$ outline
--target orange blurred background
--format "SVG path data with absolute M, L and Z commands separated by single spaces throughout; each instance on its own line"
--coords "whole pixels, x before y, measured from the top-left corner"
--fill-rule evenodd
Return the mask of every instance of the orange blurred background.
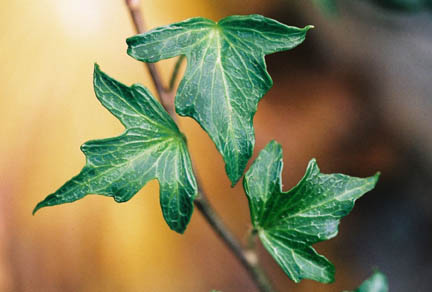
M 78 202 L 42 210 L 34 217 L 31 212 L 36 203 L 55 190 L 80 170 L 85 162 L 79 146 L 87 140 L 115 136 L 123 131 L 121 124 L 98 103 L 92 88 L 93 63 L 98 62 L 103 70 L 121 82 L 128 84 L 139 82 L 155 90 L 142 63 L 127 56 L 125 39 L 135 33 L 123 0 L 74 0 L 4 1 L 0 3 L 0 131 L 2 142 L 0 146 L 0 291 L 207 291 L 214 289 L 225 291 L 255 291 L 247 275 L 199 214 L 195 212 L 185 235 L 179 235 L 169 230 L 162 217 L 159 204 L 158 184 L 154 181 L 148 184 L 129 202 L 121 205 L 104 196 L 89 196 Z M 378 188 L 359 201 L 352 214 L 342 221 L 339 237 L 316 246 L 337 266 L 335 284 L 325 285 L 306 280 L 297 285 L 292 283 L 260 246 L 259 253 L 263 265 L 280 291 L 336 291 L 355 288 L 376 266 L 388 275 L 394 291 L 406 291 L 405 287 L 415 287 L 414 291 L 427 291 L 432 274 L 430 247 L 431 241 L 431 150 L 432 133 L 430 113 L 432 96 L 432 42 L 424 27 L 418 34 L 393 26 L 394 22 L 415 27 L 418 22 L 432 28 L 430 15 L 402 15 L 372 7 L 343 6 L 339 15 L 329 15 L 307 1 L 253 1 L 143 0 L 141 6 L 149 28 L 197 16 L 217 19 L 232 14 L 260 13 L 294 26 L 317 25 L 303 44 L 294 50 L 267 57 L 269 71 L 276 85 L 261 102 L 254 121 L 257 139 L 255 155 L 272 139 L 277 139 L 284 147 L 284 189 L 290 188 L 300 179 L 310 158 L 316 157 L 323 172 L 342 172 L 358 176 L 369 176 L 379 169 L 383 174 Z M 250 227 L 247 201 L 240 184 L 231 190 L 222 160 L 209 138 L 193 120 L 181 117 L 180 124 L 189 141 L 190 150 L 210 199 L 233 232 L 246 244 Z M 175 60 L 168 60 L 157 64 L 167 81 Z M 416 74 L 429 81 L 420 84 Z M 416 274 L 410 283 L 409 272 Z

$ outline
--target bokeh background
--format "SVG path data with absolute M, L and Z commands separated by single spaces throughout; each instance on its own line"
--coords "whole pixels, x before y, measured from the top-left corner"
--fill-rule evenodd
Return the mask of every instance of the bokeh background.
M 130 202 L 119 204 L 103 196 L 89 196 L 76 203 L 45 209 L 32 217 L 31 212 L 35 204 L 78 172 L 84 164 L 84 155 L 78 150 L 81 144 L 90 139 L 115 136 L 123 131 L 121 124 L 99 104 L 92 90 L 93 63 L 98 62 L 103 70 L 127 85 L 138 81 L 154 89 L 143 65 L 127 56 L 125 39 L 135 33 L 122 0 L 0 0 L 0 291 L 207 291 L 214 289 L 225 291 L 255 291 L 245 273 L 196 211 L 185 234 L 179 235 L 169 230 L 160 213 L 157 182 L 148 183 Z M 337 291 L 354 288 L 376 268 L 387 274 L 392 291 L 431 291 L 432 287 L 432 171 L 432 13 L 426 9 L 427 1 L 393 1 L 413 5 L 409 11 L 381 5 L 384 1 L 350 1 L 229 0 L 143 0 L 141 5 L 149 28 L 197 16 L 204 16 L 215 20 L 231 14 L 259 13 L 296 26 L 315 25 L 304 43 L 294 50 L 267 56 L 267 64 L 275 85 L 260 103 L 255 119 L 256 139 L 255 155 L 272 139 L 277 139 L 284 147 L 284 188 L 288 189 L 300 179 L 310 158 L 316 157 L 323 172 L 341 172 L 357 176 L 368 176 L 380 169 L 382 176 L 377 188 L 359 201 L 351 215 L 342 220 L 339 237 L 315 246 L 336 265 L 336 282 L 328 286 L 306 280 L 297 285 L 293 284 L 259 245 L 258 252 L 264 267 L 280 291 Z M 188 138 L 191 152 L 211 201 L 234 233 L 246 244 L 250 227 L 247 201 L 240 185 L 232 189 L 225 175 L 222 160 L 207 135 L 190 118 L 180 118 L 181 128 Z M 166 79 L 169 75 L 174 59 L 157 64 Z

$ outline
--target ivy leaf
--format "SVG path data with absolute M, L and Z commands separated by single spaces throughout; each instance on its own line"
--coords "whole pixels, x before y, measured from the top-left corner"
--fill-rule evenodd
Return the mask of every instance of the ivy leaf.
M 386 276 L 382 273 L 378 271 L 376 271 L 371 277 L 363 282 L 360 287 L 359 287 L 354 291 L 352 292 L 388 292 L 389 290 L 388 284 Z
M 179 86 L 175 102 L 177 114 L 194 118 L 209 135 L 222 155 L 226 165 L 226 171 L 233 185 L 239 180 L 252 153 L 255 142 L 253 124 L 253 117 L 256 111 L 258 102 L 272 86 L 272 81 L 266 70 L 265 55 L 293 48 L 304 41 L 306 33 L 312 26 L 308 26 L 302 29 L 285 25 L 274 20 L 259 15 L 237 16 L 228 16 L 218 22 L 203 18 L 194 18 L 154 29 L 146 33 L 127 39 L 129 55 L 141 61 L 154 62 L 184 54 L 187 58 L 187 70 Z
M 89 194 L 97 194 L 113 197 L 116 202 L 125 202 L 132 198 L 147 182 L 153 179 L 158 179 L 160 186 L 160 202 L 164 217 L 170 228 L 182 234 L 191 218 L 193 210 L 193 200 L 198 192 L 185 139 L 170 116 L 152 96 L 146 88 L 138 84 L 128 87 L 106 75 L 95 64 L 94 77 L 94 87 L 97 98 L 111 113 L 119 119 L 126 128 L 125 132 L 117 137 L 87 142 L 80 147 L 86 156 L 86 164 L 81 172 L 36 206 L 33 213 L 44 207 L 68 203 L 78 200 Z
M 378 174 L 372 177 L 362 179 L 339 174 L 321 174 L 315 160 L 311 160 L 307 168 L 305 176 L 294 188 L 287 192 L 282 191 L 281 175 L 283 166 L 282 157 L 282 147 L 276 142 L 272 140 L 261 152 L 246 174 L 244 180 L 244 188 L 248 198 L 252 222 L 255 230 L 263 244 L 289 277 L 296 283 L 305 278 L 325 283 L 332 282 L 334 278 L 334 266 L 323 256 L 318 254 L 311 246 L 315 243 L 335 237 L 340 219 L 346 215 L 352 210 L 355 200 L 367 192 L 373 189 L 378 179 Z

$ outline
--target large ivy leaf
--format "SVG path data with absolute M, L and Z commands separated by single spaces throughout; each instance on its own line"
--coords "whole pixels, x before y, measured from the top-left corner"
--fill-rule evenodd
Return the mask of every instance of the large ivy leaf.
M 127 39 L 129 55 L 143 62 L 154 62 L 180 55 L 186 55 L 188 64 L 185 75 L 179 86 L 175 102 L 176 110 L 180 115 L 193 117 L 210 136 L 224 159 L 227 173 L 233 185 L 239 180 L 252 153 L 255 141 L 252 121 L 259 101 L 272 85 L 272 80 L 267 72 L 264 56 L 275 52 L 292 49 L 303 41 L 311 25 L 302 29 L 285 25 L 274 20 L 258 15 L 230 16 L 216 22 L 203 18 L 194 18 L 154 29 L 146 33 Z
M 371 277 L 363 282 L 356 290 L 351 292 L 388 292 L 389 290 L 387 279 L 385 275 L 378 271 L 376 271 Z
M 245 175 L 244 186 L 248 199 L 253 226 L 264 246 L 293 281 L 298 282 L 303 278 L 307 278 L 326 283 L 334 281 L 334 266 L 323 256 L 318 254 L 311 246 L 315 243 L 332 238 L 337 235 L 339 220 L 353 209 L 355 200 L 373 188 L 377 182 L 378 174 L 372 177 L 362 179 L 339 174 L 321 174 L 315 160 L 311 160 L 303 178 L 294 188 L 287 192 L 282 191 L 281 175 L 283 166 L 282 159 L 282 147 L 274 141 L 268 144 L 260 153 L 258 157 Z
M 94 87 L 97 98 L 111 113 L 119 119 L 126 128 L 125 132 L 117 137 L 86 142 L 81 148 L 86 156 L 86 164 L 81 172 L 36 206 L 34 213 L 41 208 L 76 201 L 89 194 L 98 194 L 112 197 L 118 202 L 124 202 L 130 199 L 149 181 L 156 178 L 160 185 L 160 201 L 164 217 L 170 228 L 180 233 L 184 232 L 193 211 L 193 200 L 197 193 L 197 187 L 185 139 L 170 116 L 152 96 L 146 88 L 138 84 L 128 87 L 111 78 L 103 72 L 95 64 L 94 79 Z

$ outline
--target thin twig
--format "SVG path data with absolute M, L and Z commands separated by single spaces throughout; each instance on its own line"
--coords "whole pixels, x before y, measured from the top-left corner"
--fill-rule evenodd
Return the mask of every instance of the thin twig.
M 181 55 L 178 59 L 174 67 L 169 84 L 169 91 L 172 92 L 174 91 L 177 79 L 179 75 L 179 70 L 181 66 L 181 65 L 185 59 L 185 55 Z
M 211 227 L 231 251 L 241 264 L 250 277 L 258 290 L 262 292 L 274 292 L 269 280 L 258 264 L 257 256 L 254 250 L 246 250 L 242 248 L 239 242 L 232 233 L 226 226 L 210 204 L 199 180 L 198 185 L 199 195 L 194 201 L 195 206 L 201 213 Z M 161 101 L 161 103 L 170 115 L 175 118 L 173 103 L 174 95 L 174 88 L 180 66 L 184 56 L 181 56 L 177 62 L 172 75 L 168 90 L 163 85 L 159 73 L 155 65 L 150 63 L 146 63 L 148 69 Z M 137 33 L 143 33 L 146 31 L 142 15 L 139 6 L 141 1 L 137 0 L 125 0 L 135 27 Z
M 212 228 L 228 247 L 239 261 L 250 277 L 259 291 L 266 292 L 270 292 L 274 291 L 270 282 L 265 274 L 261 269 L 258 264 L 257 256 L 254 250 L 244 250 L 241 246 L 236 238 L 226 226 L 210 204 L 204 192 L 200 190 L 199 196 L 195 199 L 194 203 L 196 207 L 202 214 L 208 223 Z
M 145 63 L 146 66 L 150 74 L 157 91 L 161 103 L 173 119 L 176 120 L 173 102 L 174 96 L 163 84 L 162 80 L 155 64 L 151 63 Z M 140 8 L 140 0 L 125 0 L 127 6 L 135 28 L 136 32 L 140 34 L 144 33 L 146 30 L 145 25 Z

